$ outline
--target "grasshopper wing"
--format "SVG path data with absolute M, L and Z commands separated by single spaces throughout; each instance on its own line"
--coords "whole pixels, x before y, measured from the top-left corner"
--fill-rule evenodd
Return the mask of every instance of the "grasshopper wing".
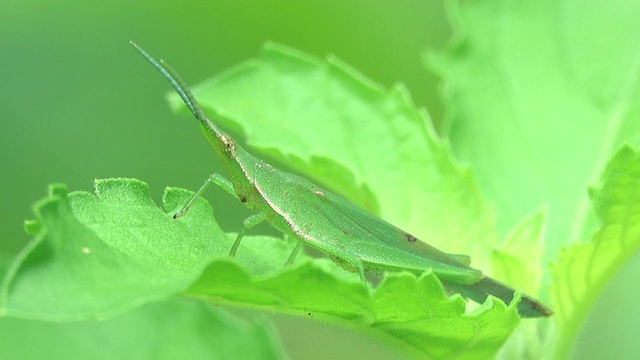
M 354 254 L 361 260 L 364 267 L 369 270 L 407 270 L 417 273 L 422 273 L 427 270 L 431 270 L 443 279 L 463 284 L 474 283 L 482 278 L 482 273 L 478 270 L 471 268 L 457 256 L 451 256 L 425 243 L 408 233 L 365 211 L 336 195 L 318 188 L 311 191 L 309 202 L 313 207 L 316 216 L 324 219 L 340 232 L 332 235 L 340 237 L 336 240 L 346 251 Z

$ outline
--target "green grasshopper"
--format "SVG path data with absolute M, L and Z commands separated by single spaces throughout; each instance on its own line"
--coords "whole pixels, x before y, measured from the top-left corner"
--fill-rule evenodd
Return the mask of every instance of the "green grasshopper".
M 345 269 L 358 272 L 365 282 L 365 271 L 377 273 L 385 271 L 409 271 L 417 275 L 429 270 L 433 271 L 447 288 L 479 303 L 483 302 L 490 294 L 508 303 L 514 298 L 515 290 L 485 275 L 480 271 L 469 266 L 471 260 L 467 256 L 445 253 L 419 240 L 412 235 L 363 210 L 344 199 L 300 177 L 280 171 L 247 152 L 210 120 L 206 117 L 195 98 L 179 75 L 163 61 L 157 61 L 135 43 L 131 42 L 138 52 L 148 60 L 169 82 L 201 125 L 201 129 L 230 175 L 229 180 L 218 174 L 212 174 L 174 218 L 184 216 L 194 200 L 213 182 L 257 212 L 243 221 L 243 225 L 230 251 L 230 256 L 234 256 L 246 231 L 265 220 L 282 233 L 299 240 L 287 263 L 291 262 L 304 244 L 321 250 Z M 524 294 L 517 308 L 522 317 L 544 317 L 552 315 L 552 311 L 533 298 Z

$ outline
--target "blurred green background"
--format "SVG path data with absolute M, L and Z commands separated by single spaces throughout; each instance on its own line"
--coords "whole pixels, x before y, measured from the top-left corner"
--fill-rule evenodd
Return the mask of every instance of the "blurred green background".
M 92 190 L 92 179 L 108 177 L 134 177 L 148 182 L 157 200 L 167 185 L 196 189 L 212 171 L 213 152 L 188 118 L 171 114 L 164 97 L 170 88 L 127 43 L 133 39 L 156 56 L 167 59 L 190 84 L 194 84 L 236 63 L 257 56 L 264 41 L 273 40 L 321 57 L 331 52 L 387 88 L 396 82 L 405 82 L 419 105 L 429 104 L 429 110 L 437 119 L 442 117 L 442 107 L 438 100 L 436 79 L 425 71 L 420 60 L 420 51 L 430 47 L 441 47 L 450 36 L 441 1 L 404 1 L 401 7 L 390 2 L 350 1 L 123 1 L 46 1 L 4 0 L 0 5 L 0 159 L 3 171 L 0 225 L 4 234 L 0 247 L 0 252 L 15 253 L 29 239 L 22 229 L 23 220 L 31 217 L 31 204 L 45 195 L 47 183 L 63 182 L 73 190 Z
M 269 40 L 288 45 L 317 56 L 333 53 L 369 77 L 387 87 L 399 82 L 406 84 L 417 104 L 428 107 L 435 120 L 442 119 L 443 109 L 437 94 L 437 80 L 421 65 L 420 52 L 428 48 L 442 48 L 450 36 L 442 2 L 435 0 L 412 0 L 401 3 L 363 0 L 285 1 L 59 1 L 3 0 L 0 4 L 0 162 L 2 166 L 0 201 L 2 205 L 0 253 L 14 254 L 30 239 L 22 229 L 23 220 L 32 218 L 31 205 L 45 195 L 48 183 L 59 182 L 67 184 L 70 190 L 92 191 L 93 178 L 132 177 L 149 182 L 154 199 L 159 200 L 165 185 L 196 189 L 214 169 L 214 154 L 189 117 L 173 115 L 163 97 L 170 90 L 168 85 L 127 43 L 133 39 L 157 57 L 167 59 L 190 84 L 194 84 L 236 63 L 257 56 L 263 42 Z M 369 341 L 349 332 L 290 318 L 276 318 L 282 337 L 292 358 L 325 358 L 334 350 L 343 356 L 393 356 Z M 238 203 L 230 212 L 228 195 L 214 190 L 207 194 L 223 227 L 236 232 L 245 211 Z M 301 326 L 314 330 L 299 331 Z

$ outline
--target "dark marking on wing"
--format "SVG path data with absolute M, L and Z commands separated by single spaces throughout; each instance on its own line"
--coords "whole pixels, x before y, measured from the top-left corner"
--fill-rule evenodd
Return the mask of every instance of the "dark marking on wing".
M 404 233 L 405 237 L 408 242 L 412 243 L 417 241 L 417 238 L 414 236 L 408 233 Z
M 241 195 L 239 195 L 239 200 L 243 203 L 245 203 L 247 200 L 245 196 Z

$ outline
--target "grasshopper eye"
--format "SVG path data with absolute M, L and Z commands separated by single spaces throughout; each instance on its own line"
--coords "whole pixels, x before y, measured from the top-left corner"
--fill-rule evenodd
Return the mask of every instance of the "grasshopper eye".
M 227 135 L 222 135 L 220 139 L 224 147 L 224 151 L 226 155 L 230 158 L 234 158 L 236 155 L 236 145 L 233 139 Z

